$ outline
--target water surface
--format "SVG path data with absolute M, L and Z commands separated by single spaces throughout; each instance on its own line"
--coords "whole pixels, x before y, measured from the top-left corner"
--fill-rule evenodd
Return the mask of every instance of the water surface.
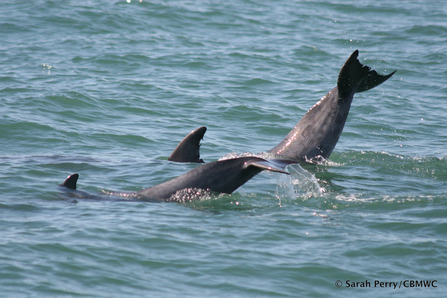
M 147 296 L 174 297 L 344 297 L 348 296 L 439 297 L 446 291 L 447 231 L 447 132 L 445 123 L 447 92 L 447 5 L 442 1 L 256 1 L 41 1 L 3 1 L 0 11 L 0 163 L 0 286 L 5 297 L 136 297 Z M 133 192 L 166 181 L 197 166 L 167 162 L 168 156 L 185 135 L 199 126 L 209 127 L 201 146 L 201 157 L 208 163 L 228 154 L 258 153 L 276 146 L 312 105 L 335 86 L 340 67 L 355 49 L 360 51 L 359 60 L 384 74 L 399 70 L 390 80 L 375 89 L 356 95 L 342 137 L 326 165 L 289 167 L 290 176 L 262 172 L 230 196 L 223 195 L 188 204 L 84 200 L 73 200 L 62 195 L 58 186 L 69 174 L 80 173 L 79 190 L 101 195 L 116 191 Z M 431 287 L 405 287 L 404 281 L 432 280 Z M 346 281 L 371 281 L 370 288 L 348 288 Z M 374 281 L 402 283 L 400 288 L 374 286 Z

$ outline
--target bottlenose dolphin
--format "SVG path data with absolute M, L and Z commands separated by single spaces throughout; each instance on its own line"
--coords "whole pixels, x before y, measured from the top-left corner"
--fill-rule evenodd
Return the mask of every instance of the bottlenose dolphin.
M 328 158 L 332 152 L 338 141 L 345 124 L 355 92 L 356 93 L 366 91 L 375 87 L 381 84 L 391 77 L 396 71 L 393 72 L 388 75 L 380 75 L 369 67 L 360 63 L 357 58 L 359 54 L 357 49 L 348 59 L 341 69 L 338 77 L 337 86 L 333 89 L 310 109 L 302 118 L 298 123 L 280 143 L 266 152 L 290 159 L 305 161 L 311 163 L 318 162 Z M 188 134 L 179 144 L 169 158 L 170 161 L 187 162 L 204 162 L 200 158 L 199 147 L 200 149 L 200 141 L 206 131 L 206 127 L 201 127 Z
M 237 158 L 217 161 L 202 165 L 176 178 L 152 187 L 143 190 L 136 193 L 138 199 L 150 201 L 176 201 L 183 202 L 192 201 L 200 199 L 200 191 L 231 194 L 233 192 L 257 174 L 264 170 L 288 174 L 285 169 L 288 165 L 298 163 L 297 161 L 280 159 L 276 159 L 268 160 L 256 157 L 241 157 Z M 79 175 L 74 173 L 60 185 L 72 190 L 76 190 L 76 185 Z
M 77 182 L 79 177 L 79 174 L 73 174 L 69 176 L 68 176 L 66 180 L 61 184 L 60 185 L 63 189 L 67 189 L 70 193 L 70 198 L 75 198 L 89 199 L 100 200 L 104 198 L 104 197 L 99 195 L 95 195 L 82 191 L 76 190 L 77 186 Z M 73 201 L 76 202 L 76 200 Z
M 380 75 L 369 67 L 361 64 L 357 58 L 359 53 L 357 49 L 348 59 L 342 67 L 338 77 L 337 86 L 333 89 L 310 109 L 302 118 L 298 123 L 280 143 L 268 151 L 284 158 L 304 161 L 314 163 L 328 158 L 336 145 L 345 124 L 355 92 L 356 93 L 361 92 L 374 88 L 389 79 L 396 71 L 388 75 Z
M 327 94 L 308 111 L 298 123 L 280 143 L 268 151 L 285 158 L 310 162 L 317 162 L 323 159 L 327 159 L 336 145 L 345 124 L 353 98 L 355 93 L 362 92 L 373 88 L 381 84 L 390 78 L 396 71 L 388 75 L 380 75 L 368 66 L 361 64 L 357 58 L 360 53 L 356 49 L 342 67 L 338 76 L 337 86 Z
M 202 140 L 205 133 L 207 129 L 206 127 L 200 127 L 187 135 L 177 146 L 171 154 L 168 159 L 169 161 L 180 162 L 190 162 L 205 163 L 200 157 L 200 141 Z

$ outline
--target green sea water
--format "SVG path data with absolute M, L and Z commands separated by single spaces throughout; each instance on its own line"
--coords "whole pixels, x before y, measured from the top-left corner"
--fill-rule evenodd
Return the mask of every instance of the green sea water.
M 224 1 L 3 1 L 0 5 L 0 217 L 0 297 L 443 297 L 447 288 L 447 5 L 444 1 Z M 193 203 L 155 203 L 108 200 L 72 200 L 57 187 L 71 173 L 80 173 L 79 190 L 105 197 L 113 191 L 134 192 L 179 176 L 198 165 L 167 162 L 168 156 L 187 133 L 203 125 L 208 128 L 201 147 L 201 156 L 207 163 L 229 155 L 261 153 L 277 145 L 307 111 L 336 84 L 338 73 L 345 60 L 358 48 L 360 61 L 383 74 L 398 70 L 392 78 L 372 91 L 356 94 L 344 131 L 327 164 L 289 166 L 290 176 L 263 171 L 231 195 L 212 196 Z

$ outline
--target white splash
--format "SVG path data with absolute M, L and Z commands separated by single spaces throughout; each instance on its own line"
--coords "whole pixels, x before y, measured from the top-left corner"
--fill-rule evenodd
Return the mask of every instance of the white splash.
M 277 196 L 279 200 L 284 199 L 294 199 L 299 198 L 304 200 L 308 199 L 312 197 L 318 197 L 322 195 L 327 191 L 324 188 L 320 186 L 318 179 L 316 178 L 314 174 L 310 173 L 297 164 L 288 166 L 288 170 L 291 175 L 280 175 L 277 190 Z

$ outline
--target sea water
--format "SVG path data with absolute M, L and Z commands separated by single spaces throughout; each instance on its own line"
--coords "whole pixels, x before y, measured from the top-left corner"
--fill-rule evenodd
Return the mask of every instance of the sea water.
M 442 297 L 447 289 L 447 4 L 443 1 L 145 1 L 1 1 L 0 12 L 0 297 Z M 154 203 L 114 200 L 84 200 L 67 198 L 58 186 L 70 174 L 79 172 L 78 190 L 105 197 L 113 191 L 132 192 L 169 180 L 198 166 L 167 161 L 168 156 L 187 133 L 203 125 L 209 128 L 201 145 L 201 156 L 207 163 L 230 155 L 261 153 L 277 145 L 307 111 L 335 85 L 340 68 L 356 48 L 360 51 L 359 60 L 384 75 L 397 69 L 397 73 L 386 82 L 370 91 L 356 94 L 343 133 L 329 161 L 320 165 L 289 166 L 290 176 L 263 171 L 231 195 L 212 196 L 193 203 Z

